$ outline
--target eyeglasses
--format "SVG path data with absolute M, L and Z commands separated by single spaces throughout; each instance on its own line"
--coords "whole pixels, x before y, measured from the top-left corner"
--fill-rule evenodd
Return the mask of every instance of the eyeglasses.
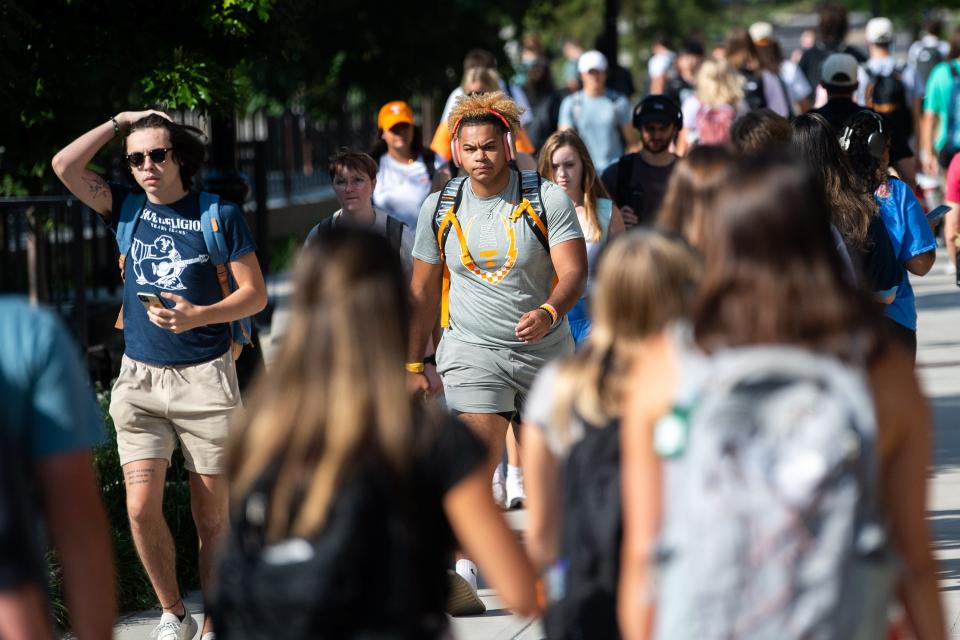
M 145 153 L 141 152 L 134 152 L 125 156 L 128 163 L 137 168 L 141 168 L 144 164 L 148 155 L 153 164 L 161 164 L 165 162 L 168 153 L 173 148 L 157 148 L 149 150 Z

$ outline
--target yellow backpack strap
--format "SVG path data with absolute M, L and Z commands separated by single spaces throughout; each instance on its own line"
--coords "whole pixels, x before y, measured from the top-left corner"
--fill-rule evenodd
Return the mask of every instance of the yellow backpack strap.
M 519 175 L 520 195 L 520 204 L 513 214 L 517 216 L 523 215 L 528 225 L 546 252 L 550 253 L 549 237 L 547 221 L 542 202 L 541 189 L 542 178 L 537 171 L 520 171 Z
M 445 328 L 449 326 L 449 297 L 450 275 L 446 262 L 445 249 L 445 244 L 451 228 L 454 224 L 458 227 L 455 211 L 459 205 L 462 198 L 462 192 L 467 176 L 460 176 L 447 182 L 439 196 L 433 219 L 434 230 L 436 235 L 439 255 L 443 265 L 440 318 L 441 318 L 441 326 Z

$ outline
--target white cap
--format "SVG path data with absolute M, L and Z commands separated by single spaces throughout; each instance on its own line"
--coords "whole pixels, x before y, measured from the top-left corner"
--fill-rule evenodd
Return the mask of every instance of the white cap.
M 774 37 L 774 30 L 772 25 L 768 22 L 756 22 L 749 27 L 748 31 L 751 38 L 755 43 L 762 43 L 765 41 L 770 42 Z
M 888 18 L 882 17 L 877 17 L 868 21 L 865 28 L 865 32 L 867 41 L 872 44 L 888 44 L 892 42 L 894 38 L 894 28 L 893 24 Z
M 578 71 L 581 73 L 586 73 L 592 70 L 606 71 L 608 67 L 607 59 L 602 53 L 596 50 L 591 50 L 582 54 L 578 60 Z
M 821 67 L 821 83 L 843 88 L 856 86 L 858 83 L 858 62 L 852 55 L 845 53 L 833 53 L 828 56 Z

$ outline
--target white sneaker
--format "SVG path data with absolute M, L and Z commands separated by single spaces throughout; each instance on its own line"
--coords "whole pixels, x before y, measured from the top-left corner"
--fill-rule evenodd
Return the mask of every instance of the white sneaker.
M 198 626 L 196 622 L 185 607 L 185 616 L 182 622 L 174 613 L 164 612 L 161 617 L 160 622 L 151 633 L 151 638 L 158 640 L 191 640 L 198 630 Z
M 215 632 L 208 632 L 202 636 L 200 640 L 216 640 Z
M 526 497 L 522 472 L 514 475 L 508 473 L 505 484 L 506 498 L 506 505 L 507 509 L 514 509 L 522 507 Z
M 456 571 L 448 571 L 448 577 L 450 585 L 450 590 L 445 608 L 447 613 L 452 616 L 477 615 L 486 612 L 486 607 L 478 595 L 478 582 L 476 566 L 471 560 L 461 559 L 456 562 Z
M 507 496 L 503 473 L 501 467 L 498 465 L 495 470 L 492 481 L 492 492 L 494 503 L 501 508 L 505 508 Z
M 943 270 L 946 275 L 956 275 L 956 265 L 947 259 L 944 265 Z

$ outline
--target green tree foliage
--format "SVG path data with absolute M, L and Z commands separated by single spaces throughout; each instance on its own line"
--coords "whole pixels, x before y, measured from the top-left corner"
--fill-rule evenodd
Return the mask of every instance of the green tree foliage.
M 267 27 L 274 0 L 169 0 L 163 4 L 106 2 L 95 0 L 54 0 L 47 2 L 0 0 L 0 159 L 0 194 L 37 193 L 49 185 L 49 158 L 62 144 L 119 111 L 151 105 L 172 109 L 231 112 L 244 85 L 238 81 L 233 69 L 252 52 L 253 35 Z
M 457 82 L 464 53 L 475 46 L 501 51 L 500 29 L 507 24 L 519 24 L 530 0 L 435 0 L 408 7 L 352 0 L 170 0 L 163 3 L 126 3 L 98 0 L 52 0 L 48 2 L 0 0 L 0 169 L 0 194 L 39 193 L 51 188 L 49 158 L 67 141 L 119 111 L 154 106 L 226 115 L 264 104 L 286 107 L 296 103 L 315 114 L 342 114 L 347 96 L 372 103 L 422 94 L 444 94 Z

